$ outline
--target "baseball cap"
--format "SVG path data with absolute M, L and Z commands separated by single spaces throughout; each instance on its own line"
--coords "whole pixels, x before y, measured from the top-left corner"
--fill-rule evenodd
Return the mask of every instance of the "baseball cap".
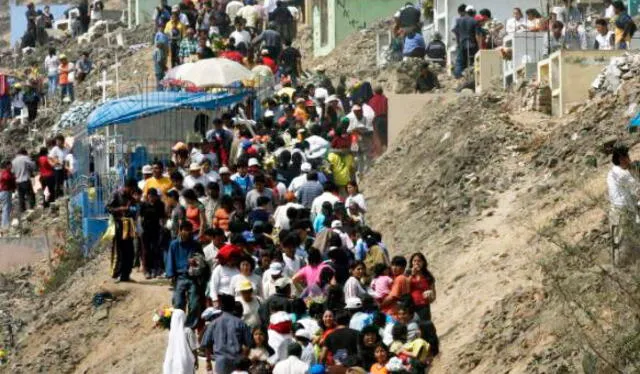
M 356 104 L 352 106 L 352 110 L 362 110 L 362 107 L 360 105 Z
M 250 167 L 254 166 L 258 166 L 260 165 L 258 160 L 255 158 L 250 158 L 248 162 L 248 166 Z
M 301 171 L 304 172 L 310 172 L 312 169 L 312 167 L 310 163 L 304 162 L 301 166 Z
M 219 169 L 219 173 L 220 175 L 225 174 L 230 174 L 230 171 L 228 167 L 227 167 L 224 166 Z
M 201 170 L 201 168 L 199 164 L 197 163 L 191 163 L 189 169 L 189 171 L 197 171 Z
M 283 267 L 282 263 L 278 262 L 272 262 L 269 267 L 269 270 L 273 273 L 277 274 L 282 273 L 283 269 Z
M 345 305 L 346 303 L 345 309 L 358 309 L 362 307 L 362 302 L 360 298 L 356 297 L 350 297 L 345 300 Z
M 331 228 L 342 228 L 342 222 L 338 220 L 333 220 L 331 224 Z
M 248 280 L 244 280 L 239 284 L 238 291 L 248 291 L 253 290 L 253 286 L 251 282 Z
M 281 289 L 289 285 L 291 285 L 291 281 L 290 279 L 286 277 L 281 277 L 283 278 L 280 278 L 274 283 L 275 287 Z
M 470 5 L 468 5 L 465 9 L 466 13 L 467 12 L 474 10 L 475 10 L 474 6 Z
M 142 174 L 145 175 L 149 175 L 153 173 L 153 171 L 151 165 L 144 165 L 142 168 Z

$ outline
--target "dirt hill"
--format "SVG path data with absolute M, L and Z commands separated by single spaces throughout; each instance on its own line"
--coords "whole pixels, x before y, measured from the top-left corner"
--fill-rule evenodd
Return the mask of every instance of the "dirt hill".
M 624 131 L 627 98 L 611 95 L 594 100 L 561 120 L 530 112 L 512 114 L 504 110 L 512 97 L 481 96 L 460 96 L 456 102 L 437 107 L 426 102 L 424 108 L 400 135 L 395 146 L 382 157 L 367 176 L 363 188 L 370 204 L 369 222 L 382 230 L 383 237 L 393 252 L 406 254 L 416 251 L 426 253 L 438 283 L 438 299 L 433 307 L 433 318 L 442 339 L 442 355 L 435 361 L 432 373 L 574 373 L 634 372 L 638 364 L 638 355 L 629 353 L 631 347 L 637 347 L 638 317 L 635 307 L 640 295 L 632 270 L 611 269 L 609 257 L 605 176 L 610 166 L 606 149 L 618 139 L 634 145 L 639 141 Z M 634 321 L 627 325 L 620 321 Z

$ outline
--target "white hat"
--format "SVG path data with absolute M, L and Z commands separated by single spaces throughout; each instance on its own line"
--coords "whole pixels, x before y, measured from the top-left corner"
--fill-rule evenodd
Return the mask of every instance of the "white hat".
M 311 171 L 312 169 L 312 165 L 310 163 L 304 162 L 301 166 L 301 171 L 306 173 Z
M 358 309 L 362 307 L 362 302 L 360 298 L 356 297 L 350 297 L 352 298 L 347 298 L 345 301 L 345 309 Z
M 299 329 L 296 331 L 294 336 L 304 338 L 310 341 L 311 339 L 312 341 L 311 333 L 305 329 L 303 328 L 304 329 Z
M 195 162 L 190 164 L 189 171 L 199 171 L 201 170 L 201 166 L 197 163 L 196 164 Z
M 260 165 L 259 161 L 255 158 L 250 158 L 248 162 L 248 166 L 250 167 L 254 166 L 258 166 Z
M 467 12 L 474 10 L 475 10 L 474 6 L 470 5 L 467 5 L 465 9 L 466 13 Z
M 360 105 L 356 104 L 352 106 L 352 109 L 353 111 L 358 110 L 362 110 L 362 107 Z
M 269 269 L 272 273 L 277 274 L 278 274 L 282 273 L 283 269 L 283 267 L 282 263 L 278 262 L 272 262 L 269 267 Z
M 180 10 L 180 9 L 179 5 L 175 4 L 177 5 L 172 6 L 172 12 L 179 12 Z
M 153 171 L 151 165 L 144 165 L 142 168 L 142 174 L 144 175 L 148 175 L 153 174 Z
M 342 228 L 342 222 L 339 220 L 335 220 L 331 222 L 331 228 Z
M 335 101 L 339 101 L 339 97 L 338 99 L 337 95 L 330 95 L 326 100 L 327 104 L 328 103 Z
M 276 286 L 274 287 L 281 289 L 289 285 L 291 285 L 291 281 L 290 279 L 286 277 L 282 277 L 275 281 L 274 285 Z
M 220 175 L 225 174 L 230 174 L 230 171 L 228 167 L 227 167 L 224 166 L 219 169 L 219 173 Z
M 321 64 L 322 65 L 318 65 L 315 69 L 317 71 L 326 71 L 326 67 L 325 66 Z

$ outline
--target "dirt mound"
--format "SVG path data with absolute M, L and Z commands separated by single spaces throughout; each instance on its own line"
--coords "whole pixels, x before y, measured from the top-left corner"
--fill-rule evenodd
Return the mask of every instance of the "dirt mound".
M 364 182 L 363 189 L 371 207 L 367 220 L 372 226 L 381 228 L 384 240 L 395 253 L 424 252 L 439 283 L 438 299 L 433 307 L 434 321 L 442 338 L 441 354 L 434 362 L 432 373 L 493 372 L 538 373 L 550 372 L 569 373 L 580 367 L 588 373 L 633 372 L 640 361 L 632 347 L 638 347 L 637 301 L 640 297 L 637 279 L 633 281 L 634 268 L 611 270 L 605 177 L 610 165 L 610 151 L 613 144 L 622 141 L 632 146 L 633 155 L 640 156 L 639 139 L 625 131 L 631 111 L 629 107 L 640 86 L 638 78 L 627 77 L 616 93 L 601 93 L 559 120 L 537 112 L 510 111 L 512 96 L 486 94 L 482 96 L 462 95 L 453 103 L 444 105 L 436 101 L 429 102 L 399 136 L 393 148 L 378 160 Z

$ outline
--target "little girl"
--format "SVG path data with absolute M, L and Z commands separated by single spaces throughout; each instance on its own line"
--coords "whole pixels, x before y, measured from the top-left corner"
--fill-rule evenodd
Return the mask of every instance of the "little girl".
M 255 327 L 252 332 L 252 337 L 253 341 L 250 349 L 248 357 L 252 362 L 254 364 L 259 363 L 257 362 L 269 363 L 270 358 L 274 355 L 275 351 L 267 344 L 267 332 L 263 329 L 259 327 Z
M 388 370 L 387 370 L 386 366 L 389 360 L 389 352 L 387 347 L 382 343 L 378 343 L 374 349 L 374 357 L 376 361 L 370 368 L 370 374 L 388 374 Z
M 393 281 L 389 274 L 389 267 L 383 263 L 379 263 L 375 265 L 373 270 L 374 274 L 374 278 L 371 283 L 370 287 L 372 292 L 370 293 L 379 304 L 387 295 L 389 295 Z

